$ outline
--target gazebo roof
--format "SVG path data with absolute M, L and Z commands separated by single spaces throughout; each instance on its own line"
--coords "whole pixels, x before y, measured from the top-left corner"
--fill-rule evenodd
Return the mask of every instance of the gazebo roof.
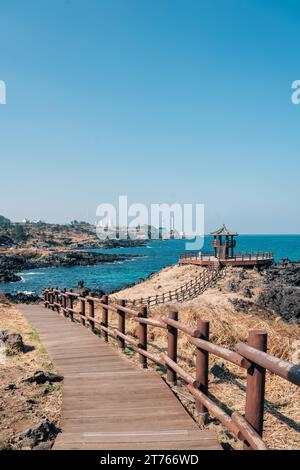
M 229 229 L 223 223 L 223 226 L 217 230 L 213 232 L 210 233 L 210 235 L 215 236 L 236 236 L 239 234 L 236 232 L 234 232 Z

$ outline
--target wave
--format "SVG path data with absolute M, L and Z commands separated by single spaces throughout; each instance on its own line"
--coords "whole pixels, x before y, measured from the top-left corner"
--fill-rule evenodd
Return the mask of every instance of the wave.
M 17 273 L 21 276 L 27 276 L 32 275 L 30 276 L 37 275 L 45 275 L 45 273 L 43 272 L 25 272 L 27 273 L 21 272 L 23 273 Z
M 33 295 L 36 293 L 33 291 L 29 291 L 23 290 L 25 291 L 17 291 L 18 294 Z

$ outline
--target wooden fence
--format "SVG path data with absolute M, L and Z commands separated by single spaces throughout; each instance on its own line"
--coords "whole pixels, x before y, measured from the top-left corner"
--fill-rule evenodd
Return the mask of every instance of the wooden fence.
M 209 341 L 209 321 L 199 321 L 197 328 L 193 328 L 178 321 L 178 311 L 174 309 L 167 315 L 159 320 L 148 318 L 148 307 L 142 305 L 138 311 L 127 307 L 122 299 L 119 303 L 109 302 L 107 294 L 98 299 L 91 294 L 84 297 L 77 293 L 70 291 L 49 288 L 44 290 L 44 303 L 45 307 L 64 314 L 73 321 L 77 319 L 94 332 L 100 331 L 103 338 L 107 343 L 109 336 L 116 339 L 120 349 L 124 349 L 127 342 L 139 356 L 139 361 L 142 367 L 146 368 L 148 359 L 160 366 L 166 366 L 168 383 L 175 384 L 178 376 L 185 382 L 190 393 L 195 398 L 196 408 L 204 423 L 207 419 L 208 413 L 220 421 L 227 430 L 236 438 L 242 441 L 245 450 L 266 450 L 267 446 L 263 440 L 263 422 L 265 395 L 265 373 L 269 371 L 298 386 L 300 385 L 300 367 L 278 358 L 267 353 L 267 333 L 263 331 L 249 331 L 248 344 L 238 343 L 234 351 L 224 348 Z M 214 355 L 238 366 L 245 371 L 247 377 L 245 415 L 235 412 L 228 414 L 209 397 L 208 381 L 209 369 L 209 354 Z M 190 344 L 195 345 L 195 377 L 184 370 L 177 362 L 177 356 L 178 334 L 185 334 Z M 147 329 L 148 325 L 167 330 L 167 353 L 153 354 L 148 351 Z M 134 319 L 139 325 L 137 338 L 126 334 L 126 317 Z M 118 322 L 117 330 L 108 324 L 108 311 L 116 314 Z M 102 316 L 101 320 L 95 317 L 95 305 L 101 306 Z M 75 300 L 80 306 L 80 312 L 74 308 Z
M 181 302 L 192 299 L 199 295 L 219 276 L 221 269 L 219 263 L 215 262 L 216 263 L 210 263 L 208 267 L 203 269 L 199 275 L 175 289 L 155 295 L 132 300 L 126 299 L 125 300 L 126 305 L 136 308 L 143 305 L 149 307 L 174 301 Z
M 274 260 L 274 252 L 237 252 L 233 256 L 229 256 L 229 260 L 243 260 L 247 261 L 256 260 L 256 261 L 263 260 Z M 214 252 L 210 251 L 210 252 L 187 251 L 180 254 L 180 260 L 189 260 L 202 261 L 204 260 L 212 262 L 216 259 Z

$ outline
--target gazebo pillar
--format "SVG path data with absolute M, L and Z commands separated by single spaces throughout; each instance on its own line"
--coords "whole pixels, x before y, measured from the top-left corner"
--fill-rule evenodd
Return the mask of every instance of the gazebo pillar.
M 212 245 L 214 249 L 214 255 L 220 259 L 224 259 L 234 256 L 234 246 L 235 242 L 234 238 L 239 234 L 230 230 L 224 224 L 221 228 L 215 231 L 210 233 L 213 237 Z
M 229 249 L 228 245 L 229 239 L 228 235 L 226 235 L 225 244 L 226 248 L 225 249 L 225 258 L 228 258 L 229 253 Z

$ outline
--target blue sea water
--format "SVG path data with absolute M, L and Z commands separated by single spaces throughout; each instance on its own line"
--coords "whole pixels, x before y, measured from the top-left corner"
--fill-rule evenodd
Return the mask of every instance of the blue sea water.
M 121 262 L 100 264 L 93 266 L 82 266 L 36 269 L 19 273 L 22 277 L 22 281 L 15 283 L 0 284 L 0 291 L 15 293 L 19 291 L 31 291 L 40 293 L 45 286 L 55 286 L 71 288 L 76 288 L 78 280 L 83 280 L 86 287 L 93 289 L 101 289 L 107 292 L 122 288 L 129 284 L 134 283 L 154 272 L 158 271 L 164 267 L 178 262 L 180 253 L 184 251 L 186 246 L 186 240 L 168 240 L 160 241 L 156 240 L 147 242 L 145 246 L 140 247 L 103 250 L 94 250 L 98 252 L 130 254 L 144 256 Z M 275 260 L 278 261 L 283 258 L 289 258 L 293 260 L 300 260 L 300 235 L 240 235 L 237 239 L 237 251 L 273 251 L 275 255 Z M 205 237 L 202 250 L 210 250 L 211 237 Z

